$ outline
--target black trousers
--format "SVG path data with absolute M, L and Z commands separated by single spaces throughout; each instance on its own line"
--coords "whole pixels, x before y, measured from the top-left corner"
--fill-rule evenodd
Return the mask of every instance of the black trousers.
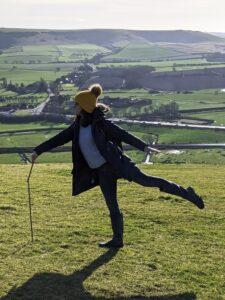
M 113 171 L 111 167 L 110 163 L 106 162 L 100 167 L 95 169 L 97 173 L 99 180 L 99 184 L 111 216 L 116 215 L 120 213 L 117 197 L 117 181 L 118 177 Z M 139 168 L 135 166 L 131 171 L 132 181 L 133 181 L 143 186 L 154 187 L 158 187 L 162 191 L 172 194 L 176 195 L 183 196 L 186 192 L 182 187 L 172 182 L 165 179 L 159 177 L 151 176 L 142 172 Z

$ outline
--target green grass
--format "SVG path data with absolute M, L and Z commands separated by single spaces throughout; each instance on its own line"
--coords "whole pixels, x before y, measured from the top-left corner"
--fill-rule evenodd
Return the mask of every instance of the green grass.
M 58 58 L 59 61 L 80 61 L 86 59 L 88 59 L 92 57 L 98 53 L 109 53 L 111 52 L 107 49 L 103 47 L 92 44 L 73 44 L 71 45 L 58 45 L 57 48 L 58 49 L 60 54 Z
M 176 51 L 170 49 L 147 43 L 142 42 L 144 43 L 131 43 L 127 46 L 123 48 L 120 52 L 106 56 L 100 61 L 104 62 L 108 62 L 113 61 L 115 62 L 119 60 L 124 60 L 143 61 L 153 59 L 157 59 L 161 58 L 178 56 L 183 54 L 182 52 Z
M 1 182 L 0 227 L 1 242 L 0 247 L 0 297 L 8 295 L 7 299 L 97 299 L 128 299 L 135 295 L 138 300 L 143 296 L 147 299 L 224 299 L 225 291 L 224 280 L 225 256 L 224 221 L 225 208 L 224 177 L 225 167 L 221 166 L 189 165 L 183 166 L 169 165 L 140 166 L 145 173 L 166 178 L 185 186 L 192 185 L 205 199 L 206 207 L 204 211 L 200 211 L 192 204 L 180 198 L 159 192 L 157 189 L 145 187 L 122 179 L 118 180 L 118 200 L 125 219 L 125 247 L 117 252 L 113 252 L 98 248 L 97 242 L 111 238 L 111 231 L 108 211 L 99 187 L 93 189 L 74 197 L 71 196 L 71 164 L 36 164 L 34 167 L 31 179 L 31 189 L 34 229 L 34 244 L 30 243 L 28 199 L 26 181 L 31 165 L 0 165 Z
M 151 133 L 159 135 L 159 143 L 217 143 L 221 143 L 225 142 L 224 132 L 216 132 L 208 130 L 204 131 L 199 130 L 184 130 L 165 128 L 145 128 L 140 131 L 138 128 L 135 131 L 135 127 L 134 127 L 128 131 L 141 138 L 147 142 L 150 137 L 151 139 Z M 60 130 L 48 130 L 41 132 L 25 134 L 14 134 L 12 133 L 6 136 L 0 136 L 0 143 L 2 147 L 9 147 L 14 146 L 23 147 L 34 146 L 48 139 L 58 133 Z M 130 128 L 124 125 L 123 128 L 127 130 Z M 61 129 L 66 128 L 65 126 Z
M 12 83 L 23 83 L 27 85 L 33 82 L 38 81 L 42 78 L 47 82 L 55 80 L 55 79 L 67 74 L 69 72 L 65 71 L 58 71 L 60 72 L 48 71 L 31 70 L 15 69 L 17 70 L 10 71 L 0 70 L 0 76 L 3 77 L 7 78 L 8 81 L 12 80 Z
M 182 150 L 179 154 L 171 153 L 168 151 L 163 151 L 158 155 L 153 157 L 152 161 L 156 163 L 171 164 L 190 164 L 188 163 L 195 164 L 208 164 L 216 166 L 219 165 L 225 165 L 225 150 L 223 149 L 202 149 L 198 150 Z
M 28 70 L 39 71 L 52 71 L 57 72 L 57 68 L 60 68 L 61 71 L 64 71 L 69 72 L 73 70 L 76 67 L 80 65 L 80 63 L 75 63 L 71 62 L 63 63 L 64 62 L 59 63 L 55 62 L 54 63 L 48 62 L 50 63 L 39 63 L 19 64 L 0 64 L 0 69 L 1 71 L 5 70 L 6 71 L 23 70 L 30 71 Z M 14 69 L 12 68 L 15 67 Z
M 6 101 L 4 101 L 0 102 L 0 107 L 3 107 L 9 105 L 15 105 L 16 107 L 21 103 L 25 103 L 23 104 L 29 105 L 29 108 L 38 106 L 41 103 L 46 100 L 47 96 L 47 93 L 34 93 L 22 94 L 22 95 L 12 92 L 4 91 L 4 90 L 0 90 L 0 95 L 6 98 Z M 2 94 L 1 91 L 3 91 Z
M 225 112 L 223 111 L 221 112 L 214 112 L 200 113 L 189 115 L 191 116 L 199 118 L 204 118 L 212 120 L 214 120 L 215 125 L 224 125 L 225 123 Z
M 0 136 L 0 141 L 1 147 L 29 147 L 34 146 L 46 140 L 55 135 L 59 132 L 59 130 L 55 131 L 56 130 L 53 130 L 44 132 L 30 134 L 21 134 L 13 135 L 15 134 L 10 134 L 6 136 Z
M 0 123 L 0 132 L 3 131 L 11 130 L 15 130 L 32 129 L 43 128 L 48 127 L 46 128 L 53 127 L 60 127 L 65 128 L 67 125 L 63 123 L 55 123 L 44 121 L 40 121 L 42 122 L 38 122 L 20 123 L 11 124 L 7 123 Z
M 71 61 L 75 62 L 77 61 L 81 61 L 87 58 L 91 58 L 93 56 L 98 53 L 104 52 L 110 52 L 106 48 L 102 47 L 92 44 L 67 44 L 63 45 L 29 45 L 18 48 L 13 48 L 14 51 L 10 52 L 10 48 L 3 52 L 3 53 L 0 57 L 0 63 L 14 64 L 23 64 L 38 63 L 61 62 L 59 61 L 66 62 Z
M 210 130 L 190 130 L 182 129 L 160 128 L 152 128 L 149 126 L 145 128 L 141 127 L 141 131 L 139 127 L 136 132 L 135 129 L 130 129 L 130 132 L 137 136 L 141 137 L 147 140 L 151 133 L 155 134 L 159 136 L 159 143 L 165 143 L 163 144 L 170 143 L 174 144 L 177 143 L 224 143 L 225 141 L 225 137 L 223 132 L 218 132 Z M 130 128 L 126 126 L 128 125 L 124 125 L 123 128 Z
M 117 97 L 122 97 L 126 98 L 129 97 L 151 99 L 154 107 L 160 106 L 162 104 L 166 104 L 172 101 L 176 101 L 179 105 L 179 109 L 188 109 L 205 108 L 218 107 L 225 106 L 225 93 L 220 91 L 220 89 L 210 89 L 195 91 L 191 91 L 193 92 L 189 94 L 179 93 L 179 94 L 172 92 L 162 92 L 158 94 L 149 94 L 147 90 L 141 89 L 133 89 L 131 90 L 110 90 L 104 91 L 104 96 Z
M 42 77 L 47 81 L 52 81 L 72 71 L 77 64 L 78 63 L 87 59 L 91 58 L 98 53 L 106 53 L 110 51 L 106 48 L 91 44 L 66 44 L 64 45 L 31 45 L 20 47 L 15 47 L 7 49 L 0 56 L 0 78 L 5 77 L 15 83 L 21 83 L 28 84 L 37 81 Z
M 156 72 L 173 71 L 173 67 L 174 63 L 176 65 L 175 67 L 176 71 L 187 70 L 198 69 L 209 68 L 224 67 L 225 65 L 225 64 L 221 63 L 215 63 L 207 62 L 207 60 L 206 59 L 202 59 L 197 58 L 195 59 L 177 60 L 173 60 L 151 61 L 146 61 L 124 62 L 102 62 L 96 66 L 100 68 L 109 67 L 121 67 L 142 66 L 150 66 L 154 67 Z
M 74 84 L 62 84 L 61 87 L 60 94 L 63 95 L 70 95 L 71 97 L 75 96 L 76 92 L 77 94 L 78 88 L 79 87 L 75 87 Z
M 166 143 L 224 143 L 225 141 L 223 133 L 210 131 L 197 131 L 162 128 L 146 128 L 135 126 L 129 127 L 123 124 L 123 128 L 129 131 L 136 136 L 147 142 L 152 139 L 152 134 L 159 134 L 159 144 Z M 213 150 L 187 150 L 178 155 L 168 153 L 164 151 L 159 155 L 153 157 L 153 162 L 168 163 L 188 163 L 221 164 L 225 164 L 225 155 L 224 150 L 218 149 Z M 17 134 L 11 134 L 0 136 L 0 143 L 1 147 L 34 147 L 47 140 L 59 132 L 59 130 L 46 131 L 34 133 L 15 135 Z M 62 152 L 60 153 L 45 153 L 38 158 L 41 163 L 60 163 L 71 162 L 72 157 L 70 152 Z M 37 128 L 43 128 L 52 126 L 54 128 L 53 124 L 46 123 L 31 123 L 31 127 L 29 124 L 21 124 L 17 126 L 6 126 L 0 129 L 3 131 L 5 130 Z M 2 154 L 0 157 L 0 163 L 7 164 L 13 163 L 20 164 L 22 163 L 18 154 Z M 146 156 L 144 152 L 135 149 L 125 152 L 137 163 L 144 162 Z M 59 124 L 62 128 L 62 129 L 67 127 L 63 124 Z M 64 145 L 67 146 L 71 146 L 71 142 Z

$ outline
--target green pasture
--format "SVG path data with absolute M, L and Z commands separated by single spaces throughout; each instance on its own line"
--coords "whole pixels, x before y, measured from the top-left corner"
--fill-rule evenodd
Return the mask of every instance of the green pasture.
M 163 144 L 171 143 L 175 144 L 176 143 L 225 143 L 225 137 L 223 132 L 216 132 L 208 130 L 185 130 L 165 128 L 153 128 L 149 127 L 143 128 L 134 127 L 130 128 L 128 125 L 123 125 L 123 128 L 127 130 L 133 134 L 141 138 L 145 141 L 148 142 L 149 139 L 151 139 L 152 134 L 159 135 L 159 143 L 165 143 Z M 25 134 L 14 134 L 12 133 L 6 136 L 0 136 L 0 141 L 1 147 L 12 147 L 10 146 L 18 147 L 35 146 L 44 141 L 47 140 L 59 132 L 59 130 L 48 130 L 41 132 Z
M 111 68 L 118 67 L 124 67 L 143 66 L 150 66 L 154 67 L 156 72 L 173 71 L 173 67 L 175 66 L 175 70 L 178 71 L 186 70 L 199 69 L 210 68 L 225 67 L 225 64 L 221 63 L 217 63 L 209 62 L 208 63 L 206 59 L 195 58 L 197 59 L 184 59 L 186 60 L 179 59 L 175 60 L 167 59 L 163 59 L 160 61 L 146 61 L 124 62 L 102 62 L 97 65 L 98 68 L 102 68 L 111 67 Z
M 159 135 L 158 143 L 162 144 L 173 143 L 171 144 L 182 143 L 225 143 L 224 133 L 220 132 L 195 130 L 184 130 L 164 128 L 152 128 L 148 126 L 126 125 L 122 125 L 121 127 L 148 143 L 153 139 L 154 140 L 156 135 Z M 217 149 L 217 150 L 186 150 L 179 154 L 167 153 L 167 151 L 163 151 L 160 155 L 154 156 L 153 161 L 164 163 L 195 163 L 218 164 L 225 164 L 225 154 L 224 150 Z M 1 147 L 35 147 L 60 132 L 60 130 L 46 130 L 47 131 L 32 133 L 24 133 L 18 134 L 12 133 L 0 136 L 0 143 Z M 46 122 L 31 122 L 33 123 L 21 124 L 0 124 L 1 131 L 8 130 L 13 130 L 46 128 L 59 126 L 63 129 L 70 125 L 61 124 L 57 124 Z M 71 162 L 72 158 L 71 153 L 44 153 L 39 159 L 43 163 L 54 162 L 58 163 Z M 2 154 L 0 157 L 0 163 L 22 163 L 18 154 Z M 135 163 L 142 163 L 145 159 L 145 153 L 136 149 L 124 152 L 137 162 Z M 71 141 L 65 145 L 67 146 L 71 146 Z
M 120 51 L 118 53 L 112 54 L 105 56 L 101 59 L 101 62 L 109 62 L 111 61 L 116 62 L 116 60 L 126 60 L 143 61 L 152 59 L 156 59 L 168 57 L 175 57 L 181 55 L 183 55 L 183 53 L 178 51 L 172 50 L 165 47 L 155 45 L 148 43 L 142 42 L 144 43 L 131 43 L 126 46 Z
M 66 128 L 67 125 L 64 123 L 56 123 L 44 121 L 39 121 L 41 122 L 36 122 L 18 123 L 14 123 L 16 124 L 10 123 L 0 123 L 0 134 L 2 131 L 13 130 L 20 130 L 29 129 L 46 128 L 53 127 L 51 128 L 58 127 Z
M 6 63 L 0 64 L 0 70 L 3 71 L 8 71 L 8 72 L 17 70 L 28 71 L 32 70 L 35 71 L 48 71 L 59 72 L 57 71 L 69 72 L 73 71 L 74 68 L 80 65 L 80 63 L 66 62 L 67 63 L 61 62 L 62 63 L 58 62 L 50 62 L 46 63 L 40 63 L 20 64 L 4 64 Z
M 62 62 L 72 61 L 76 62 L 77 61 L 81 61 L 90 58 L 98 53 L 106 53 L 110 51 L 103 47 L 92 44 L 66 44 L 64 45 L 29 45 L 21 47 L 14 48 L 15 50 L 10 52 L 10 48 L 3 52 L 0 56 L 0 63 L 9 64 L 17 64 L 42 63 L 57 62 L 64 61 Z
M 163 177 L 185 186 L 192 185 L 205 200 L 205 210 L 199 210 L 191 203 L 178 197 L 159 192 L 158 189 L 146 187 L 122 179 L 118 180 L 118 201 L 124 216 L 124 248 L 116 251 L 98 248 L 98 242 L 108 240 L 111 236 L 109 213 L 99 186 L 74 197 L 71 196 L 72 164 L 41 164 L 37 162 L 34 166 L 30 184 L 31 189 L 34 235 L 34 244 L 30 243 L 30 233 L 27 186 L 26 181 L 31 165 L 0 164 L 1 183 L 0 192 L 1 196 L 0 213 L 0 298 L 5 299 L 126 299 L 141 299 L 162 300 L 169 299 L 200 300 L 225 299 L 224 270 L 225 241 L 224 234 L 225 228 L 224 217 L 225 213 L 224 166 L 202 165 L 167 165 L 139 166 L 146 174 Z
M 179 105 L 179 109 L 190 109 L 205 108 L 209 108 L 225 106 L 225 93 L 220 91 L 220 89 L 210 89 L 195 91 L 191 91 L 193 92 L 187 94 L 183 93 L 165 92 L 161 92 L 157 94 L 149 94 L 147 90 L 143 89 L 134 89 L 132 90 L 110 90 L 104 91 L 104 96 L 127 98 L 133 98 L 140 99 L 142 98 L 147 99 L 151 99 L 154 107 L 160 106 L 162 104 L 166 104 L 172 101 L 176 101 Z
M 83 61 L 81 60 L 89 59 L 95 55 L 99 53 L 109 53 L 111 52 L 107 49 L 103 47 L 92 44 L 70 44 L 66 45 L 58 45 L 57 48 L 59 56 L 58 57 L 58 61 Z
M 213 120 L 214 120 L 214 125 L 219 125 L 217 126 L 221 125 L 224 126 L 225 124 L 225 111 L 217 112 L 215 112 L 211 111 L 213 112 L 197 113 L 190 115 L 191 116 L 195 117 L 208 119 Z
M 0 56 L 0 78 L 4 77 L 10 80 L 14 83 L 20 83 L 29 84 L 42 78 L 48 81 L 52 81 L 72 71 L 79 62 L 89 59 L 98 53 L 106 53 L 110 51 L 106 48 L 91 44 L 66 44 L 64 45 L 29 45 L 21 47 L 15 47 L 7 49 Z
M 30 106 L 30 107 L 34 107 L 38 106 L 41 103 L 46 100 L 47 96 L 47 94 L 45 93 L 31 93 L 19 95 L 20 94 L 15 93 L 9 94 L 12 93 L 7 91 L 2 93 L 0 89 L 0 96 L 3 96 L 7 98 L 5 101 L 1 101 L 0 103 L 0 107 L 3 107 L 7 105 L 17 105 L 21 103 L 24 103 Z
M 75 84 L 71 84 L 67 83 L 69 84 L 63 84 L 61 85 L 60 94 L 63 95 L 70 95 L 71 97 L 75 96 L 76 92 L 77 94 L 78 89 L 79 88 L 73 85 Z
M 2 70 L 0 69 L 0 74 L 1 78 L 3 77 L 7 78 L 8 81 L 12 80 L 12 83 L 19 83 L 19 84 L 23 83 L 27 85 L 36 81 L 39 81 L 42 77 L 45 81 L 49 82 L 50 81 L 54 81 L 55 79 L 67 74 L 69 72 L 67 71 L 57 71 L 59 72 L 53 71 L 46 71 L 32 70 L 16 69 L 12 71 Z M 0 67 L 1 68 L 1 64 Z

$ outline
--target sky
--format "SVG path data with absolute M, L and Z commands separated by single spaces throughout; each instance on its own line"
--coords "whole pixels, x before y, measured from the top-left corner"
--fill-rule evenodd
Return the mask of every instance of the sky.
M 79 29 L 102 28 L 125 29 L 156 30 L 174 30 L 178 29 L 191 30 L 196 30 L 208 32 L 225 32 L 225 0 L 0 0 L 0 27 L 11 28 L 29 28 L 52 29 Z

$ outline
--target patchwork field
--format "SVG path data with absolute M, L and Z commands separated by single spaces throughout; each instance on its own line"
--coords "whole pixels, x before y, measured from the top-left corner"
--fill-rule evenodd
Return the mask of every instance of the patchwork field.
M 149 43 L 144 43 L 131 43 L 126 46 L 122 50 L 115 54 L 105 56 L 101 61 L 104 62 L 110 62 L 108 61 L 114 62 L 123 60 L 126 61 L 145 61 L 151 59 L 168 58 L 170 57 L 185 56 L 183 52 L 178 51 L 170 49 L 164 47 L 160 47 L 156 45 Z
M 0 63 L 14 63 L 12 64 L 21 63 L 45 63 L 49 62 L 70 61 L 79 61 L 83 59 L 91 57 L 97 53 L 108 52 L 106 48 L 102 47 L 92 44 L 67 44 L 63 45 L 30 45 L 19 47 L 10 48 L 2 52 L 4 53 L 0 55 Z
M 73 70 L 78 63 L 91 58 L 98 53 L 106 53 L 110 51 L 106 48 L 91 44 L 66 44 L 64 45 L 31 45 L 20 47 L 14 47 L 4 50 L 0 57 L 0 78 L 4 77 L 10 80 L 14 83 L 21 83 L 28 84 L 36 81 L 42 78 L 47 81 L 51 81 L 68 73 Z
M 186 59 L 182 60 L 182 59 L 177 60 L 169 59 L 164 59 L 160 61 L 137 61 L 131 62 L 133 61 L 125 62 L 102 62 L 97 65 L 99 68 L 110 67 L 122 67 L 141 66 L 150 66 L 154 67 L 156 72 L 174 71 L 174 67 L 176 71 L 186 70 L 199 69 L 220 67 L 224 67 L 225 63 L 213 63 L 207 62 L 207 60 L 203 58 L 197 58 L 195 59 Z
M 147 90 L 141 89 L 134 89 L 132 90 L 109 90 L 104 92 L 104 96 L 105 95 L 112 97 L 124 97 L 124 98 L 128 97 L 140 99 L 151 99 L 153 106 L 157 107 L 162 104 L 166 104 L 172 101 L 176 101 L 176 102 L 181 110 L 186 109 L 208 108 L 219 107 L 225 107 L 225 93 L 218 89 L 214 89 L 194 91 L 190 91 L 186 94 L 184 93 L 162 92 L 155 94 L 149 94 Z

